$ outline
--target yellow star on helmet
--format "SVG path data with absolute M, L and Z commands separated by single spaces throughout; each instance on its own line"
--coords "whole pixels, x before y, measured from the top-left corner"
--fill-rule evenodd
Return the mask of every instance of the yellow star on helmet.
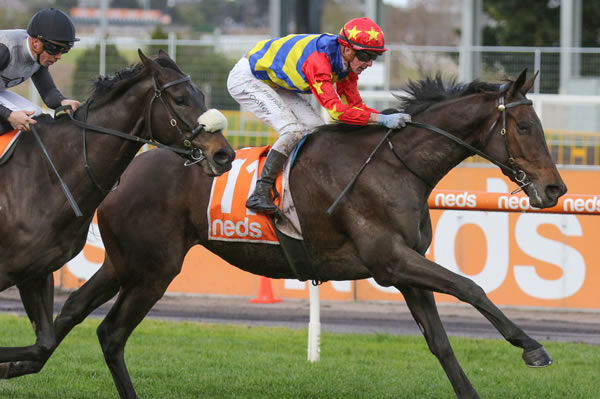
M 371 26 L 371 30 L 367 32 L 369 35 L 369 40 L 373 40 L 377 41 L 378 39 L 378 35 L 381 33 L 378 31 L 374 30 L 373 26 L 372 28 Z
M 321 84 L 322 86 L 323 82 L 315 82 L 313 85 L 318 95 L 319 94 L 323 94 L 323 92 L 321 88 Z
M 348 35 L 348 39 L 356 39 L 357 34 L 363 32 L 359 30 L 358 31 L 356 24 L 352 29 L 347 31 Z
M 338 112 L 336 109 L 336 104 L 334 104 L 333 108 L 329 110 L 328 111 L 329 115 L 331 116 L 333 120 L 339 120 L 339 116 L 344 112 Z

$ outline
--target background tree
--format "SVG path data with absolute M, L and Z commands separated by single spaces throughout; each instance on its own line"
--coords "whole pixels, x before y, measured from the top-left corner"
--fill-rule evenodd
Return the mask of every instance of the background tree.
M 220 53 L 216 53 L 212 47 L 204 46 L 177 46 L 176 55 L 176 60 L 182 71 L 189 74 L 192 78 L 193 82 L 204 92 L 209 107 L 221 109 L 239 109 L 238 103 L 232 99 L 227 90 L 226 84 L 229 72 L 237 61 L 237 59 L 229 58 Z
M 70 9 L 78 6 L 78 0 L 55 0 L 55 4 L 53 6 L 60 9 L 64 11 L 68 14 Z
M 491 46 L 517 46 L 556 47 L 560 46 L 560 0 L 541 0 L 526 2 L 518 0 L 483 0 L 483 10 L 490 18 L 489 22 L 483 29 L 482 45 Z M 594 1 L 582 1 L 581 47 L 600 47 L 600 28 L 597 22 L 600 17 L 600 2 Z M 541 78 L 541 92 L 556 92 L 559 84 L 557 77 L 560 59 L 555 54 L 541 53 L 541 61 L 545 71 L 552 71 L 556 73 L 542 74 Z M 487 59 L 482 56 L 484 64 L 501 63 L 504 67 L 506 73 L 514 76 L 524 67 L 532 64 L 533 60 L 525 60 L 523 65 L 514 62 L 514 55 L 508 54 L 496 55 Z M 596 54 L 581 54 L 581 70 L 575 72 L 583 76 L 598 76 Z
M 558 46 L 560 42 L 560 8 L 553 1 L 541 0 L 526 2 L 518 0 L 483 0 L 483 10 L 491 19 L 489 24 L 483 27 L 482 45 L 493 46 Z
M 168 33 L 164 31 L 160 25 L 157 25 L 151 34 L 151 40 L 164 40 L 168 39 Z M 144 53 L 148 56 L 152 56 L 157 55 L 159 50 L 161 49 L 166 52 L 168 52 L 167 45 L 148 45 Z
M 560 45 L 560 13 L 559 2 L 543 0 L 533 1 L 526 3 L 516 0 L 483 0 L 483 10 L 489 18 L 488 23 L 482 28 L 482 45 L 487 46 L 533 46 L 544 47 Z M 524 68 L 534 64 L 534 58 L 533 54 L 497 53 L 484 53 L 480 54 L 483 66 L 493 70 L 503 70 L 507 76 L 515 76 Z M 554 74 L 545 73 L 540 76 L 540 88 L 542 92 L 557 92 L 559 83 Z M 541 53 L 541 63 L 546 71 L 559 71 L 559 59 L 555 54 L 547 53 Z
M 91 83 L 95 78 L 99 76 L 100 54 L 100 44 L 89 48 L 77 59 L 74 74 L 72 88 L 73 97 L 82 100 L 87 99 L 91 93 L 92 87 Z M 106 45 L 106 75 L 110 75 L 122 69 L 130 64 L 117 50 L 115 45 Z
M 133 8 L 131 9 L 141 8 L 138 0 L 111 0 L 109 3 L 109 7 L 114 8 Z

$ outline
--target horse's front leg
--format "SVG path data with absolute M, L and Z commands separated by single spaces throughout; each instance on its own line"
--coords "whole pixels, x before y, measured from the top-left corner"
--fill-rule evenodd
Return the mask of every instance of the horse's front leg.
M 137 398 L 136 393 L 127 368 L 124 356 L 125 346 L 130 335 L 154 305 L 163 295 L 174 276 L 156 276 L 149 273 L 147 277 L 139 276 L 134 276 L 129 284 L 124 284 L 120 291 L 116 301 L 105 318 L 98 327 L 97 334 L 107 364 L 120 397 L 124 399 Z
M 492 323 L 504 338 L 512 344 L 523 349 L 523 358 L 526 364 L 531 367 L 544 367 L 552 364 L 552 360 L 541 344 L 529 336 L 509 319 L 488 298 L 482 288 L 471 280 L 448 270 L 402 244 L 395 244 L 382 263 L 380 258 L 377 264 L 371 264 L 370 268 L 376 281 L 383 286 L 390 286 L 405 285 L 451 295 L 473 306 Z M 381 258 L 379 250 L 376 257 Z
M 53 345 L 36 360 L 24 360 L 5 363 L 8 369 L 4 378 L 12 378 L 20 376 L 39 372 L 56 349 L 65 337 L 73 328 L 84 320 L 92 311 L 106 302 L 116 295 L 119 289 L 119 282 L 111 265 L 106 263 L 81 287 L 75 291 L 68 297 L 59 314 L 54 321 L 54 340 Z
M 31 279 L 17 286 L 26 312 L 33 326 L 36 337 L 36 341 L 34 345 L 23 347 L 4 347 L 0 348 L 0 378 L 9 378 L 12 376 L 10 371 L 11 363 L 5 363 L 20 360 L 37 361 L 46 358 L 54 344 L 55 338 L 52 321 L 53 315 L 53 310 L 54 280 L 51 273 L 43 277 Z
M 411 287 L 399 285 L 395 287 L 401 291 L 414 319 L 422 332 L 425 338 L 429 348 L 439 361 L 447 376 L 458 398 L 480 398 L 463 371 L 454 354 L 438 313 L 434 298 L 432 292 Z

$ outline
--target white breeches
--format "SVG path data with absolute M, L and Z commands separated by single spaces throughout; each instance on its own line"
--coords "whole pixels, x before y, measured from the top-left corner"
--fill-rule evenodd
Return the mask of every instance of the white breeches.
M 279 137 L 272 148 L 285 155 L 288 156 L 301 138 L 317 126 L 325 123 L 318 112 L 310 103 L 306 97 L 311 98 L 310 94 L 303 94 L 278 88 L 274 88 L 255 78 L 251 71 L 248 58 L 242 57 L 228 75 L 227 85 L 229 93 L 241 106 L 245 110 L 250 112 L 277 131 Z

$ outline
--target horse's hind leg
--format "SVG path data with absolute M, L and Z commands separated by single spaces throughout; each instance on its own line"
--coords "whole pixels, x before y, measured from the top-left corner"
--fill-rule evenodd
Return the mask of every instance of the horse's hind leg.
M 458 398 L 480 398 L 463 371 L 454 354 L 438 313 L 434 298 L 432 292 L 405 286 L 396 286 L 402 293 L 410 310 L 412 315 L 422 332 L 431 351 L 439 361 L 449 379 Z
M 172 278 L 167 281 L 145 281 L 141 279 L 135 281 L 135 285 L 122 289 L 115 303 L 98 328 L 97 333 L 106 362 L 113 377 L 114 382 L 121 398 L 137 398 L 136 394 L 125 363 L 124 350 L 126 343 L 131 333 L 144 318 L 153 305 L 160 299 L 166 290 Z
M 10 363 L 6 363 L 7 370 L 5 378 L 11 378 L 39 372 L 67 334 L 78 324 L 82 322 L 92 311 L 116 295 L 119 288 L 119 284 L 111 264 L 106 259 L 103 266 L 81 287 L 75 291 L 68 297 L 59 314 L 54 321 L 54 340 L 50 346 L 41 354 L 39 360 L 23 361 L 15 361 Z
M 6 347 L 0 348 L 0 378 L 9 378 L 10 363 L 4 363 L 19 360 L 30 360 L 37 361 L 46 356 L 54 341 L 54 330 L 52 325 L 53 311 L 53 305 L 54 283 L 52 273 L 44 277 L 32 279 L 18 285 L 18 287 L 25 310 L 33 326 L 36 337 L 36 341 L 34 345 L 23 347 Z

